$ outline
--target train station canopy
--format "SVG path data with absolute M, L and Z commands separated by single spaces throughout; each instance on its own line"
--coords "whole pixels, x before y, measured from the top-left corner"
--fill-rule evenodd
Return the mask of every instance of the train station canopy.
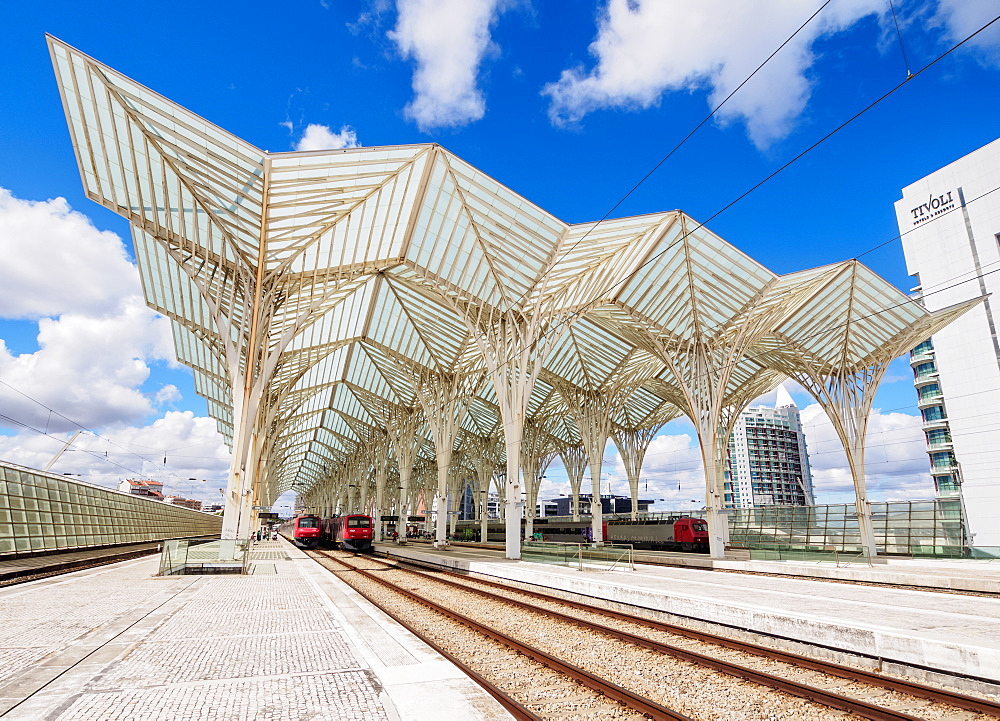
M 261 150 L 54 38 L 49 45 L 87 197 L 130 220 L 146 302 L 171 320 L 179 360 L 194 370 L 196 388 L 235 452 L 230 501 L 268 504 L 290 487 L 304 493 L 350 479 L 342 471 L 377 445 L 407 437 L 414 453 L 405 463 L 454 456 L 486 439 L 507 454 L 507 476 L 518 473 L 514 450 L 528 456 L 588 445 L 592 464 L 614 432 L 655 427 L 683 413 L 693 419 L 705 452 L 710 507 L 721 497 L 718 440 L 744 405 L 791 375 L 817 396 L 829 412 L 841 413 L 848 437 L 886 364 L 969 306 L 931 313 L 855 260 L 784 275 L 777 275 L 678 210 L 581 224 L 565 223 L 436 144 L 272 153 Z M 408 437 L 397 432 L 418 414 L 423 418 Z

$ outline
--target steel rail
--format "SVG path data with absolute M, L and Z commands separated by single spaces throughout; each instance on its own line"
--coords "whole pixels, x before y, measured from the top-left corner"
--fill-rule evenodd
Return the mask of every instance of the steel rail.
M 433 602 L 372 573 L 369 569 L 359 568 L 319 550 L 317 553 L 401 595 L 465 626 L 478 633 L 505 645 L 516 652 L 528 657 L 578 682 L 587 688 L 619 702 L 632 710 L 646 715 L 657 721 L 695 721 L 690 717 L 664 706 L 565 661 L 496 630 L 462 614 Z M 413 632 L 423 639 L 423 634 Z M 407 569 L 397 569 L 411 573 Z
M 499 702 L 513 716 L 520 721 L 542 721 L 542 718 L 501 690 L 476 671 L 405 619 L 392 614 L 388 614 L 398 623 L 445 658 L 457 666 Z M 315 553 L 331 561 L 335 561 L 352 570 L 357 569 L 322 551 L 307 551 L 307 553 Z M 390 613 L 385 609 L 381 609 L 385 612 Z M 367 599 L 373 603 L 372 599 Z
M 511 593 L 516 593 L 650 628 L 702 642 L 709 643 L 803 668 L 913 696 L 937 703 L 943 703 L 974 712 L 1000 716 L 1000 705 L 986 700 L 951 691 L 931 687 L 793 653 L 738 641 L 579 602 L 560 598 L 545 593 L 506 586 L 498 582 L 466 576 L 447 569 L 434 569 L 435 573 L 457 576 Z M 611 635 L 624 634 L 631 638 L 623 639 L 650 648 L 649 643 L 658 644 L 657 651 L 680 657 L 691 653 L 690 661 L 700 664 L 727 664 L 729 668 L 713 667 L 717 670 L 782 690 L 797 696 L 803 696 L 832 707 L 848 710 L 873 719 L 911 719 L 918 718 L 844 696 L 723 661 L 667 644 L 657 642 L 552 611 L 469 587 L 463 584 L 408 569 L 412 573 L 472 592 L 476 592 L 538 612 L 543 612 Z M 858 706 L 850 708 L 833 704 L 841 701 Z M 886 712 L 896 715 L 871 715 Z M 376 562 L 394 565 L 374 558 Z M 752 679 L 749 674 L 759 675 Z M 413 562 L 401 560 L 408 565 Z

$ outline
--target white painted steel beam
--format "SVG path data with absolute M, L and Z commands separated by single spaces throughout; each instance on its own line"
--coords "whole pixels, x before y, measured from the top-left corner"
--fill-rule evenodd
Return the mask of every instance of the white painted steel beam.
M 733 420 L 752 399 L 791 375 L 813 393 L 833 419 L 852 465 L 864 544 L 874 551 L 864 476 L 864 432 L 873 394 L 888 361 L 969 307 L 933 314 L 855 261 L 777 276 L 678 210 L 574 225 L 565 223 L 435 144 L 267 154 L 52 37 L 49 45 L 86 196 L 130 220 L 146 302 L 171 320 L 179 360 L 194 369 L 196 387 L 234 453 L 226 496 L 225 537 L 247 535 L 255 505 L 266 505 L 292 487 L 322 512 L 395 509 L 403 532 L 408 516 L 430 503 L 438 509 L 437 544 L 445 543 L 448 489 L 455 490 L 455 462 L 469 451 L 481 491 L 502 466 L 508 557 L 518 559 L 525 491 L 533 514 L 540 466 L 559 453 L 567 465 L 576 505 L 585 447 L 592 478 L 594 538 L 601 540 L 600 481 L 605 445 L 613 436 L 626 460 L 634 503 L 644 448 L 663 422 L 684 413 L 695 423 L 703 458 L 712 555 L 725 553 L 724 451 Z

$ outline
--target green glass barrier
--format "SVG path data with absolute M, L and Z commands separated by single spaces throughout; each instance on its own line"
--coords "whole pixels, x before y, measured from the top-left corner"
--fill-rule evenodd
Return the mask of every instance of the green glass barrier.
M 250 544 L 248 540 L 225 539 L 219 540 L 194 540 L 181 539 L 165 541 L 161 553 L 159 575 L 185 575 L 215 573 L 246 573 L 249 559 Z

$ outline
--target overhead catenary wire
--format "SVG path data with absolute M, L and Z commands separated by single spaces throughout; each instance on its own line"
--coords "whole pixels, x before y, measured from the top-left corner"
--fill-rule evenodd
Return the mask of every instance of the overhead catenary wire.
M 845 120 L 745 191 L 690 229 L 685 231 L 679 238 L 648 258 L 641 264 L 596 295 L 604 298 L 632 278 L 645 267 L 651 264 L 717 217 L 740 202 L 815 149 L 898 91 L 909 82 L 921 75 L 1000 20 L 999 15 L 951 46 L 901 82 L 895 85 L 876 99 Z M 544 329 L 540 339 L 580 317 L 586 312 L 585 308 L 566 314 Z M 505 356 L 498 365 L 508 364 L 515 359 L 514 351 L 509 355 Z M 846 324 L 837 324 L 824 332 L 831 332 Z M 866 251 L 862 255 L 898 238 L 899 236 Z M 884 309 L 885 312 L 902 306 L 902 303 Z
M 563 251 L 560 255 L 538 279 L 536 284 L 545 278 L 552 269 L 581 243 L 617 209 L 693 136 L 755 76 L 829 5 L 832 0 L 826 0 L 811 15 L 721 101 L 677 143 L 641 178 L 597 221 L 569 248 Z M 512 307 L 521 301 L 531 290 L 524 292 L 512 303 Z
M 683 236 L 638 267 L 612 284 L 605 292 L 597 296 L 602 297 L 630 279 L 637 272 L 709 222 L 751 194 L 817 147 L 832 137 L 897 91 L 908 81 L 922 74 L 995 22 L 999 16 L 951 47 L 901 83 L 895 86 L 832 130 L 746 191 L 724 206 L 694 228 L 685 232 Z M 579 310 L 557 320 L 543 331 L 541 338 L 582 315 L 583 311 Z M 502 360 L 497 365 L 504 365 L 515 359 L 516 348 Z M 826 332 L 843 325 L 839 324 Z
M 911 73 L 908 59 L 906 53 L 896 12 L 894 7 L 893 0 L 888 0 L 888 4 L 891 12 L 900 49 L 906 72 L 907 79 L 913 74 Z

